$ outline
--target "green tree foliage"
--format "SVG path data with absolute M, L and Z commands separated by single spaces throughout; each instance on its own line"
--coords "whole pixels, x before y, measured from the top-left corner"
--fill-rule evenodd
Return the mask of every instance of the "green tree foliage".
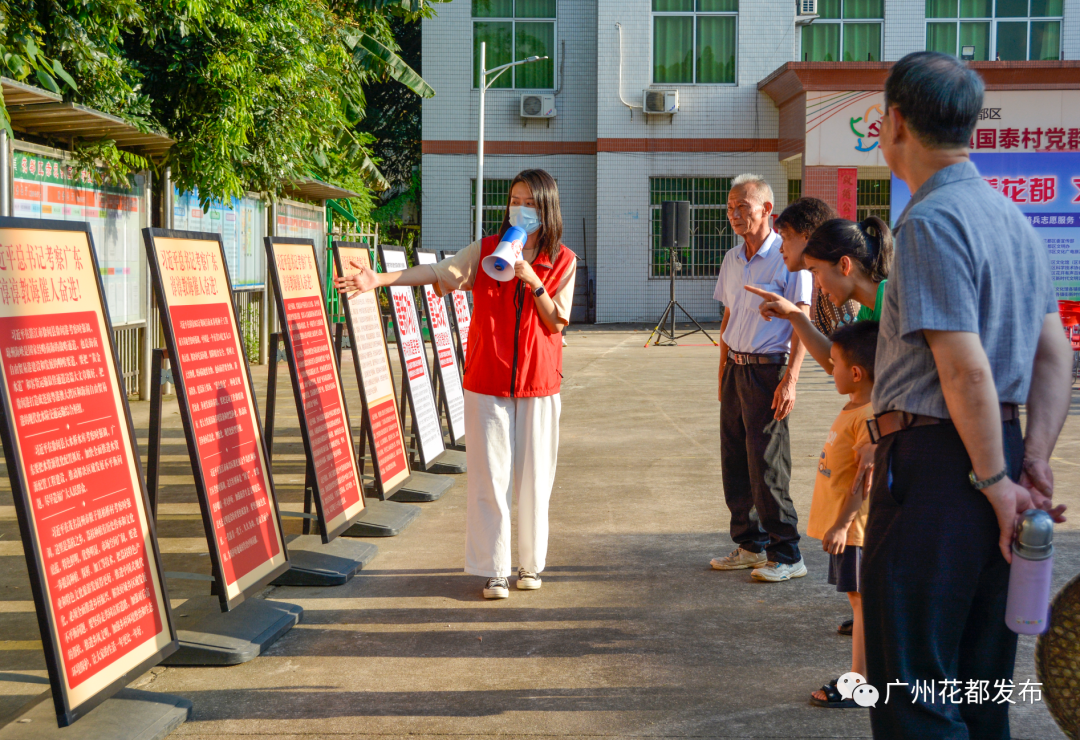
M 0 3 L 0 43 L 6 75 L 64 93 L 65 98 L 123 117 L 143 130 L 162 130 L 177 141 L 169 156 L 173 179 L 181 190 L 198 189 L 201 200 L 242 195 L 246 189 L 279 193 L 284 182 L 312 176 L 361 192 L 388 186 L 371 157 L 372 136 L 355 129 L 365 112 L 364 83 L 394 78 L 417 94 L 430 95 L 434 92 L 399 56 L 390 20 L 415 20 L 434 13 L 426 0 L 18 0 Z M 139 163 L 118 154 L 109 142 L 98 142 L 86 151 L 118 172 Z

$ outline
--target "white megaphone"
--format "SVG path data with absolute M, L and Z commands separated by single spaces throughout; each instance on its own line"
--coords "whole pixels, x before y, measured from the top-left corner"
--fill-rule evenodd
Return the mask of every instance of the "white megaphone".
M 482 260 L 482 267 L 488 276 L 499 282 L 506 282 L 515 277 L 514 264 L 522 258 L 524 247 L 527 237 L 527 232 L 516 226 L 512 226 L 505 234 L 494 252 Z

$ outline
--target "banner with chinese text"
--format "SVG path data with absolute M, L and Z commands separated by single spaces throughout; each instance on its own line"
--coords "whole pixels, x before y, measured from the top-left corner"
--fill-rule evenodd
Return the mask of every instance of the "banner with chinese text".
M 174 187 L 173 229 L 181 231 L 216 233 L 221 235 L 230 277 L 234 289 L 260 289 L 265 283 L 265 253 L 261 245 L 265 236 L 266 222 L 265 206 L 261 200 L 250 195 L 243 198 L 232 198 L 227 204 L 222 201 L 210 201 L 208 209 L 203 209 L 196 190 L 182 194 Z
M 91 170 L 77 167 L 72 161 L 25 151 L 15 151 L 13 159 L 13 216 L 39 218 L 90 224 L 106 299 L 114 326 L 146 320 L 145 264 L 141 247 L 140 229 L 145 226 L 144 179 L 142 175 L 134 175 L 128 188 L 96 183 Z
M 1080 153 L 1042 154 L 996 154 L 972 153 L 971 159 L 987 183 L 1017 205 L 1044 241 L 1049 253 L 1052 276 L 1058 300 L 1080 300 Z M 906 184 L 893 176 L 891 191 L 891 212 L 895 222 L 912 197 Z
M 417 439 L 417 446 L 421 463 L 425 469 L 446 451 L 441 424 L 435 401 L 432 382 L 414 300 L 413 287 L 389 287 L 388 291 L 393 309 L 395 331 L 403 375 L 408 380 L 405 384 L 411 404 Z M 380 247 L 384 270 L 390 272 L 405 270 L 407 266 L 404 250 Z
M 225 586 L 219 595 L 226 609 L 289 568 L 261 426 L 232 299 L 231 287 L 221 244 L 217 235 L 146 229 L 146 244 L 164 327 L 171 364 L 209 544 L 216 578 Z
M 315 498 L 324 542 L 328 542 L 349 527 L 365 508 L 361 476 L 352 445 L 352 432 L 333 347 L 314 247 L 311 240 L 267 237 L 266 245 L 288 359 L 298 403 L 301 427 L 311 467 L 314 471 Z
M 348 325 L 354 362 L 366 413 L 372 449 L 372 459 L 381 493 L 385 498 L 409 478 L 410 472 L 387 348 L 385 340 L 376 290 L 364 293 L 356 292 L 347 297 L 346 320 Z M 356 273 L 355 263 L 371 268 L 368 246 L 352 246 L 338 242 L 333 245 L 338 273 L 347 276 Z
M 443 297 L 439 296 L 432 285 L 424 285 L 423 290 L 424 302 L 432 336 L 432 344 L 448 410 L 448 425 L 451 436 L 455 444 L 465 443 L 464 399 L 463 390 L 456 351 Z M 433 251 L 416 250 L 417 264 L 435 264 L 437 259 Z
M 39 615 L 49 634 L 41 634 L 60 725 L 69 725 L 140 673 L 175 651 L 177 643 L 168 612 L 167 597 L 128 407 L 124 398 L 87 225 L 57 224 L 38 219 L 0 219 L 0 360 L 4 450 Z

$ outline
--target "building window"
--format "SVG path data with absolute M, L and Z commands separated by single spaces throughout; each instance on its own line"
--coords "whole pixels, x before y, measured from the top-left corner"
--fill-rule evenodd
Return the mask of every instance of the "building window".
M 650 178 L 650 199 L 652 242 L 651 277 L 670 277 L 670 259 L 667 251 L 661 248 L 661 203 L 670 200 L 688 200 L 691 204 L 691 246 L 679 250 L 677 257 L 682 266 L 675 277 L 690 278 L 714 278 L 718 275 L 723 257 L 734 243 L 735 238 L 726 216 L 727 200 L 732 178 Z
M 870 216 L 876 216 L 880 218 L 887 224 L 891 225 L 890 216 L 890 205 L 891 183 L 889 179 L 857 180 L 856 207 L 856 218 L 860 222 Z
M 991 0 L 926 0 L 926 49 L 961 56 L 964 47 L 973 47 L 975 61 L 998 59 L 1004 61 L 1027 60 L 1059 60 L 1061 55 L 1061 34 L 1063 11 L 1063 0 L 997 0 L 996 4 Z
M 802 27 L 802 56 L 804 61 L 880 61 L 881 57 L 884 10 L 884 0 L 819 0 L 818 5 L 819 18 L 811 24 Z
M 789 205 L 800 198 L 802 194 L 802 179 L 789 179 L 787 182 L 787 204 Z
M 653 18 L 653 84 L 734 84 L 736 80 L 737 20 L 738 0 L 652 0 Z
M 481 42 L 486 42 L 486 69 L 534 56 L 548 56 L 548 59 L 508 69 L 491 84 L 493 88 L 555 89 L 556 49 L 556 0 L 472 0 L 472 13 L 473 21 L 474 73 L 473 87 L 479 87 L 479 55 Z
M 484 237 L 499 234 L 509 197 L 510 187 L 512 180 L 508 179 L 484 179 L 482 231 Z M 472 177 L 471 182 L 469 239 L 475 232 L 475 220 L 476 180 Z

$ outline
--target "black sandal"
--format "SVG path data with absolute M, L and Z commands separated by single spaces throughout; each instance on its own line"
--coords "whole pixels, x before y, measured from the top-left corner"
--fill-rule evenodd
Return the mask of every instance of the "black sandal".
M 841 623 L 837 630 L 838 634 L 848 636 L 852 636 L 853 630 L 853 619 L 849 619 Z
M 835 679 L 828 684 L 821 687 L 821 689 L 827 698 L 827 701 L 823 701 L 811 695 L 810 700 L 810 705 L 819 707 L 837 709 L 857 708 L 860 706 L 852 699 L 843 699 L 837 687 L 837 683 L 838 679 Z

